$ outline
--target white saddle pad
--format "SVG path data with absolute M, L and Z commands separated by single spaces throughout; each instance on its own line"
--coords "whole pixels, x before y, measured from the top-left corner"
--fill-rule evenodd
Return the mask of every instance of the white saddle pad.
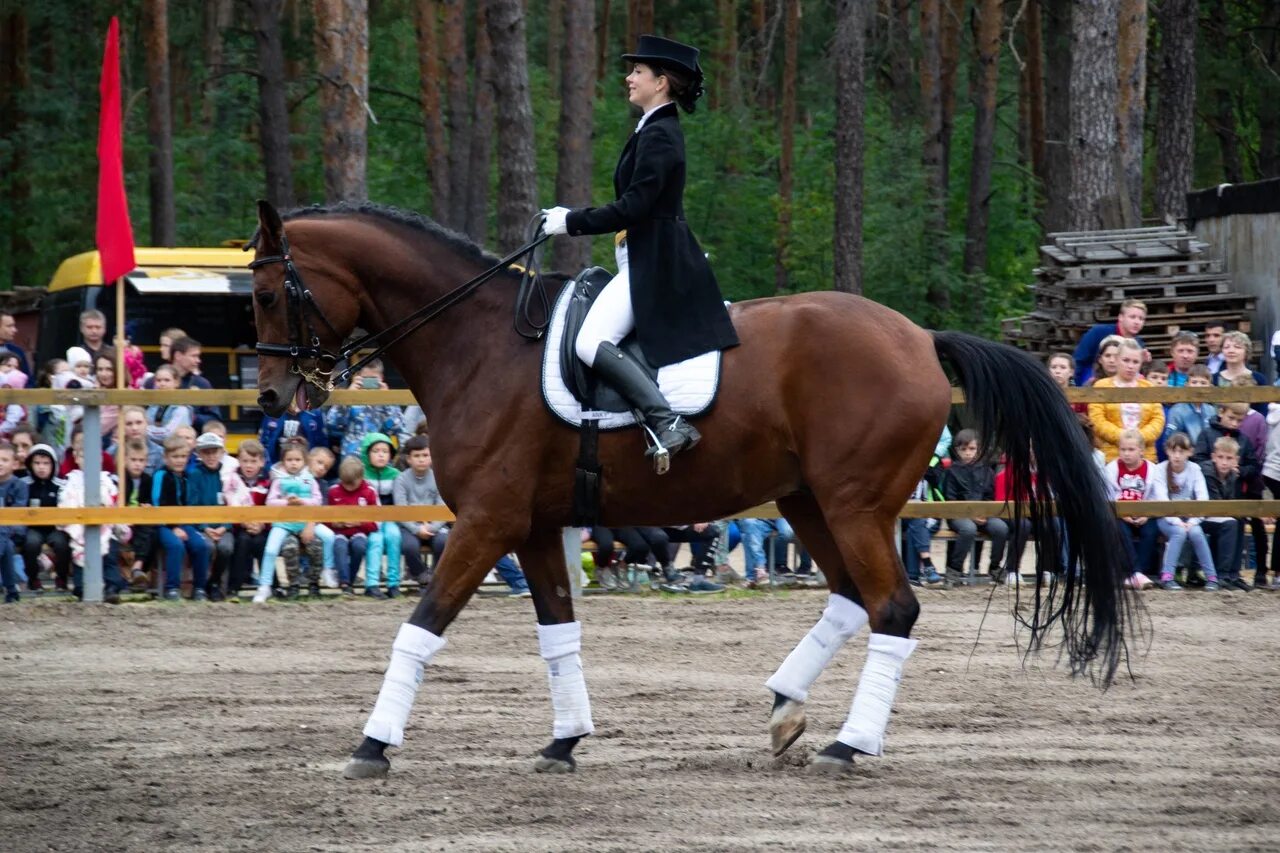
M 721 351 L 714 350 L 677 363 L 660 368 L 658 375 L 659 387 L 675 413 L 691 417 L 704 413 L 714 400 L 720 372 Z M 570 281 L 556 300 L 551 324 L 545 338 L 542 375 L 542 391 L 544 400 L 553 414 L 571 426 L 578 427 L 584 418 L 583 408 L 566 386 L 561 375 L 560 362 L 561 344 L 572 286 Z M 619 429 L 637 423 L 632 412 L 617 413 L 587 411 L 586 415 L 599 421 L 599 428 L 605 430 Z

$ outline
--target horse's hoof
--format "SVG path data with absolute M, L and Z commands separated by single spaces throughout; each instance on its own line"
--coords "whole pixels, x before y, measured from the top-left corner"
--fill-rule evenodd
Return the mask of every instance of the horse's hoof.
M 382 756 L 376 759 L 352 758 L 345 767 L 342 775 L 344 779 L 352 780 L 357 779 L 369 779 L 386 778 L 389 772 L 390 761 Z
M 770 728 L 773 757 L 779 757 L 805 732 L 807 723 L 803 703 L 788 699 L 774 709 L 770 722 Z
M 535 762 L 534 767 L 535 771 L 541 773 L 562 774 L 575 772 L 576 768 L 576 763 L 571 757 L 567 760 L 544 756 L 540 756 Z
M 818 754 L 811 761 L 809 767 L 809 773 L 815 775 L 837 776 L 852 772 L 854 768 L 854 761 Z

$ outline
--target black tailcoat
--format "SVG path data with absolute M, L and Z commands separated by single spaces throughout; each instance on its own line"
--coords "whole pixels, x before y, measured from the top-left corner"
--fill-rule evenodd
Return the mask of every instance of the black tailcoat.
M 736 346 L 739 342 L 710 265 L 684 218 L 683 196 L 686 174 L 685 146 L 676 105 L 667 104 L 653 112 L 640 131 L 632 134 L 622 152 L 614 176 L 616 201 L 602 207 L 574 209 L 568 214 L 566 223 L 569 235 L 601 234 L 626 230 L 630 272 L 630 288 L 638 341 L 647 359 L 655 366 L 665 366 L 708 351 Z

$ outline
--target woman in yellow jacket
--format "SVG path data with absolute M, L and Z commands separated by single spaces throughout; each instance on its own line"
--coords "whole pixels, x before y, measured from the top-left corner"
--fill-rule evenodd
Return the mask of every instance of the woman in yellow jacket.
M 1117 458 L 1120 435 L 1125 429 L 1136 429 L 1142 436 L 1145 443 L 1144 455 L 1151 463 L 1156 461 L 1156 442 L 1164 430 L 1165 422 L 1163 406 L 1159 403 L 1126 402 L 1122 403 L 1089 403 L 1088 414 L 1093 426 L 1097 445 L 1109 462 Z M 1151 383 L 1139 375 L 1143 354 L 1141 346 L 1133 339 L 1123 339 L 1120 345 L 1115 376 L 1100 379 L 1093 384 L 1095 388 L 1120 387 L 1151 387 Z

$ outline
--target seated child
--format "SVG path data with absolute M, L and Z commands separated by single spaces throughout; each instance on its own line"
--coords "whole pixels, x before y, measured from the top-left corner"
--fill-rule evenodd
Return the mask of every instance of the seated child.
M 29 590 L 38 593 L 43 591 L 40 575 L 42 548 L 48 546 L 53 552 L 53 568 L 56 589 L 65 591 L 70 573 L 71 560 L 70 541 L 65 531 L 53 526 L 28 526 L 22 550 Z M 52 448 L 44 443 L 32 446 L 27 456 L 28 475 L 24 478 L 28 491 L 28 507 L 56 507 L 63 480 L 55 476 L 56 458 Z
M 383 554 L 383 537 L 377 522 L 365 521 L 348 524 L 334 524 L 334 552 L 339 584 L 343 594 L 352 595 L 354 579 L 363 559 L 370 566 L 381 566 Z M 328 503 L 335 506 L 378 506 L 379 502 L 377 494 L 365 480 L 363 463 L 353 455 L 343 459 L 339 467 L 339 481 L 328 490 Z M 381 571 L 365 568 L 366 594 L 372 597 L 384 597 L 376 584 Z
M 225 452 L 223 441 L 215 432 L 200 434 L 196 443 L 197 464 L 188 469 L 187 474 L 189 505 L 217 507 L 227 503 L 225 478 L 234 478 L 234 483 L 244 488 L 235 472 L 226 472 L 222 463 Z M 198 526 L 209 545 L 211 556 L 211 573 L 206 591 L 210 600 L 216 602 L 225 600 L 221 582 L 234 553 L 234 536 L 231 523 L 215 520 Z
M 990 501 L 995 499 L 995 474 L 993 466 L 980 457 L 977 432 L 971 429 L 965 429 L 956 434 L 952 449 L 957 457 L 957 462 L 948 468 L 942 479 L 943 498 L 947 501 Z M 990 538 L 991 550 L 988 572 L 993 583 L 1002 583 L 1005 579 L 1005 568 L 1002 563 L 1010 528 L 1002 518 L 981 518 L 949 519 L 948 523 L 957 536 L 948 558 L 946 569 L 948 581 L 957 581 L 964 573 L 965 561 L 971 553 L 978 531 L 982 530 Z M 1017 571 L 1010 580 L 1016 583 Z
M 1118 457 L 1106 465 L 1104 479 L 1110 493 L 1110 500 L 1117 502 L 1150 500 L 1157 465 L 1144 457 L 1144 439 L 1137 429 L 1126 429 L 1120 433 L 1118 441 Z M 1153 561 L 1158 529 L 1155 520 L 1147 517 L 1120 516 L 1116 522 L 1129 569 L 1129 576 L 1125 582 L 1126 586 L 1135 589 L 1148 589 L 1155 585 L 1145 573 Z
M 330 489 L 337 481 L 333 469 L 336 460 L 333 452 L 326 446 L 315 446 L 308 451 L 307 458 L 308 467 L 320 486 L 322 495 L 327 495 Z
M 1187 435 L 1179 432 L 1169 436 L 1164 445 L 1168 460 L 1158 465 L 1153 479 L 1152 500 L 1160 501 L 1183 500 L 1208 500 L 1205 479 L 1198 465 L 1188 464 L 1193 451 L 1192 443 Z M 1177 591 L 1182 589 L 1175 579 L 1176 567 L 1185 543 L 1190 540 L 1197 560 L 1206 577 L 1216 579 L 1216 569 L 1205 532 L 1202 525 L 1203 517 L 1162 517 L 1157 520 L 1158 529 L 1166 538 L 1159 583 L 1164 590 Z
M 141 437 L 126 439 L 123 467 L 125 473 L 123 484 L 125 505 L 131 507 L 150 506 L 153 494 L 153 475 L 146 470 L 150 462 L 150 449 L 148 439 Z M 132 552 L 132 563 L 128 574 L 131 585 L 140 586 L 146 585 L 146 566 L 152 553 L 156 527 L 149 525 L 133 525 L 129 544 Z
M 1231 517 L 1208 517 L 1202 524 L 1213 548 L 1216 576 L 1211 578 L 1206 572 L 1205 591 L 1215 591 L 1223 587 L 1248 591 L 1249 587 L 1240 577 L 1240 562 L 1237 552 L 1240 530 L 1240 519 Z M 1242 467 L 1240 444 L 1228 435 L 1215 439 L 1210 459 L 1199 464 L 1207 486 L 1208 500 L 1238 500 L 1242 494 L 1240 471 Z
M 405 443 L 403 451 L 409 466 L 398 475 L 393 484 L 394 504 L 399 505 L 433 506 L 443 503 L 436 485 L 428 439 L 424 436 L 414 436 Z M 423 585 L 428 581 L 427 570 L 420 556 L 420 549 L 425 545 L 431 548 L 434 561 L 438 562 L 443 552 L 447 534 L 442 533 L 446 521 L 428 522 L 400 522 L 403 555 L 408 570 Z
M 189 557 L 192 569 L 192 600 L 204 601 L 208 599 L 207 586 L 210 557 L 210 546 L 198 526 L 187 524 L 170 526 L 161 525 L 157 527 L 159 542 L 164 555 L 165 575 L 164 599 L 175 601 L 180 599 L 181 576 L 184 556 Z M 152 506 L 192 506 L 187 473 L 190 450 L 186 437 L 174 434 L 164 440 L 165 468 L 153 475 Z
M 261 443 L 255 439 L 245 439 L 239 446 L 237 455 L 238 467 L 238 478 L 244 488 L 244 492 L 228 493 L 227 502 L 229 506 L 264 506 L 270 487 L 270 480 L 265 471 L 266 453 Z M 253 577 L 253 561 L 263 556 L 270 525 L 260 522 L 249 522 L 234 527 L 235 544 L 227 584 L 228 600 L 237 601 L 240 589 Z
M 129 526 L 102 524 L 100 528 L 100 542 L 104 588 L 104 600 L 110 603 L 119 603 L 119 594 L 127 587 L 119 572 L 120 539 L 127 540 L 131 534 Z M 67 476 L 59 494 L 59 506 L 80 508 L 86 505 L 86 483 L 83 469 L 84 455 L 82 446 L 75 449 L 75 467 Z M 83 596 L 82 581 L 86 550 L 85 525 L 73 524 L 64 527 L 70 540 L 73 569 L 73 592 L 78 599 Z M 99 474 L 99 500 L 102 505 L 110 506 L 116 502 L 117 490 L 114 480 L 105 470 Z
M 253 599 L 254 603 L 264 603 L 270 597 L 275 570 L 275 562 L 288 536 L 294 536 L 307 553 L 310 565 L 309 580 L 309 593 L 317 598 L 320 594 L 319 576 L 321 568 L 332 568 L 334 533 L 326 525 L 309 522 L 274 522 L 268 535 L 261 564 L 258 589 Z M 322 504 L 318 483 L 306 468 L 305 453 L 302 444 L 290 444 L 282 452 L 281 457 L 284 473 L 273 480 L 265 503 L 270 506 L 318 506 Z M 290 577 L 290 597 L 298 595 L 301 577 L 296 575 Z
M 19 602 L 18 577 L 14 567 L 15 559 L 26 540 L 27 529 L 25 525 L 0 525 L 0 572 L 5 594 L 5 604 Z M 28 491 L 26 483 L 12 475 L 16 465 L 16 456 L 13 446 L 7 441 L 0 443 L 0 505 L 7 508 L 28 506 Z
M 394 485 L 399 473 L 391 464 L 393 450 L 390 438 L 382 433 L 373 432 L 366 434 L 361 443 L 361 451 L 366 481 L 377 494 L 381 505 L 394 505 Z M 397 522 L 380 522 L 378 528 L 383 538 L 383 549 L 387 559 L 387 597 L 396 598 L 400 593 L 401 565 L 401 529 Z M 366 595 L 377 598 L 383 595 L 376 589 L 380 579 L 379 566 L 370 566 L 366 560 Z
M 1215 416 L 1217 411 L 1212 403 L 1174 403 L 1169 407 L 1166 425 L 1166 437 L 1176 432 L 1185 433 L 1194 446 L 1201 432 Z M 1210 387 L 1212 383 L 1212 376 L 1207 366 L 1200 364 L 1190 366 L 1185 382 L 1186 387 Z

